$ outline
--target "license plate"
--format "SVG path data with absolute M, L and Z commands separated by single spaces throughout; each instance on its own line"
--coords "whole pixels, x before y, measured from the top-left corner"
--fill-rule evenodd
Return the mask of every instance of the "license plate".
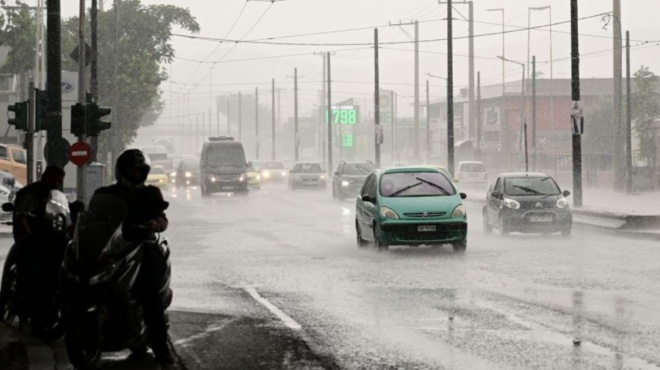
M 530 221 L 533 222 L 552 222 L 553 220 L 551 216 L 530 216 Z
M 222 190 L 231 190 L 235 188 L 232 186 L 224 186 L 223 185 Z
M 422 226 L 418 226 L 418 232 L 432 232 L 436 231 L 436 226 L 434 225 L 420 225 Z

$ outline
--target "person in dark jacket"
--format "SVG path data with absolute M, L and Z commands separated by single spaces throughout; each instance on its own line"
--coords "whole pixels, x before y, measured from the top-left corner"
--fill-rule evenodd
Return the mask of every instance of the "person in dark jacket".
M 157 187 L 144 185 L 150 169 L 149 159 L 139 150 L 133 148 L 125 151 L 118 157 L 115 168 L 116 184 L 97 189 L 95 194 L 106 194 L 118 196 L 123 199 L 127 209 L 127 214 L 123 224 L 122 234 L 128 241 L 148 241 L 144 244 L 143 251 L 142 266 L 136 282 L 136 296 L 143 305 L 145 321 L 148 330 L 150 345 L 154 353 L 156 362 L 163 364 L 174 364 L 173 354 L 168 341 L 168 326 L 165 311 L 171 300 L 171 291 L 166 283 L 164 287 L 166 291 L 162 291 L 164 281 L 169 280 L 170 270 L 169 261 L 157 241 L 157 233 L 165 231 L 168 225 L 168 220 L 164 212 L 170 203 L 164 201 L 161 191 Z

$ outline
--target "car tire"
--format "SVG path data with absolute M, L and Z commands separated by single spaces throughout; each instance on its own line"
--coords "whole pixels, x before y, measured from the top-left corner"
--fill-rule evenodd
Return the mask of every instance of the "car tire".
M 333 200 L 337 200 L 338 199 L 337 196 L 337 192 L 335 187 L 333 184 L 332 194 L 332 198 Z
M 366 247 L 368 243 L 361 237 L 361 233 L 358 221 L 356 219 L 355 227 L 356 225 L 356 232 L 357 238 L 356 236 L 357 244 L 358 248 L 362 248 Z
M 569 237 L 571 234 L 572 229 L 570 226 L 561 230 L 561 235 L 565 237 Z
M 504 237 L 509 236 L 510 232 L 511 232 L 509 227 L 506 224 L 502 218 L 500 217 L 499 227 L 500 229 L 500 235 Z
M 467 247 L 467 240 L 464 240 L 460 242 L 456 242 L 452 244 L 453 250 L 456 253 L 463 253 L 466 251 Z
M 378 227 L 375 223 L 373 227 L 374 233 L 374 239 L 376 248 L 378 252 L 388 251 L 389 247 L 387 244 L 382 241 L 379 235 L 379 231 Z
M 490 224 L 488 217 L 487 211 L 484 211 L 483 214 L 483 229 L 486 235 L 487 234 L 491 234 L 493 230 L 493 228 Z

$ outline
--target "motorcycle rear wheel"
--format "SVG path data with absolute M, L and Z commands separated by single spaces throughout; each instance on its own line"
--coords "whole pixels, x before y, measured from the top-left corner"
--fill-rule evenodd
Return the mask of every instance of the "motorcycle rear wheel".
M 102 320 L 98 311 L 77 310 L 75 314 L 69 315 L 67 321 L 67 328 L 65 336 L 65 345 L 69 359 L 74 368 L 80 370 L 89 370 L 97 368 L 99 362 L 102 354 Z
M 7 324 L 11 325 L 15 320 L 18 315 L 18 307 L 17 305 L 19 300 L 18 293 L 18 276 L 17 265 L 9 255 L 3 269 L 2 280 L 0 284 L 0 319 Z

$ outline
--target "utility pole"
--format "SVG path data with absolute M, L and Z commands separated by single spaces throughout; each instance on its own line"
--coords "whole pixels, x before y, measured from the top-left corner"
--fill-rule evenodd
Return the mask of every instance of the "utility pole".
M 453 21 L 452 16 L 452 0 L 448 0 L 447 5 L 447 56 L 448 58 L 447 69 L 447 133 L 448 169 L 452 176 L 455 174 L 454 169 L 454 129 L 453 84 L 453 30 L 452 25 Z
M 60 9 L 60 0 L 48 0 L 47 5 L 47 72 L 46 87 L 48 98 L 47 122 L 48 126 L 47 133 L 47 143 L 50 144 L 46 146 L 48 163 L 63 168 L 66 164 L 66 158 L 62 158 L 56 144 L 62 140 L 62 125 L 61 68 L 61 45 L 60 24 L 61 20 Z
M 378 29 L 374 28 L 374 47 L 375 79 L 374 102 L 374 112 L 375 134 L 375 164 L 376 168 L 381 168 L 380 148 L 381 138 L 380 129 L 380 91 L 379 68 L 379 50 Z M 415 107 L 416 115 L 417 115 L 418 102 L 417 100 Z M 419 150 L 416 144 L 415 150 L 417 154 Z M 419 138 L 417 134 L 415 138 Z
M 25 146 L 27 157 L 27 181 L 29 185 L 34 182 L 34 135 L 36 119 L 36 105 L 37 97 L 34 80 L 29 83 L 29 93 L 28 116 L 28 129 L 25 133 Z
M 91 17 L 91 47 L 94 53 L 91 62 L 90 89 L 93 101 L 99 103 L 98 82 L 98 58 L 96 57 L 98 49 L 97 36 L 98 38 L 98 20 L 97 22 L 98 14 L 98 0 L 92 0 L 90 13 Z M 92 155 L 91 162 L 97 162 L 98 142 L 98 136 L 93 136 L 90 140 L 90 144 L 92 148 Z
M 276 146 L 275 131 L 276 123 L 275 119 L 276 115 L 275 110 L 276 109 L 275 104 L 276 93 L 275 88 L 275 80 L 273 77 L 272 82 L 272 133 L 271 156 L 272 160 L 276 160 Z
M 113 123 L 111 126 L 112 144 L 111 149 L 111 160 L 110 164 L 115 161 L 119 154 L 118 132 L 118 128 L 121 124 L 120 119 L 121 115 L 119 107 L 119 81 L 118 77 L 119 71 L 118 63 L 119 59 L 119 10 L 120 0 L 114 0 L 114 20 L 113 63 L 113 104 L 112 111 Z M 114 168 L 111 165 L 110 168 Z
M 231 136 L 231 94 L 229 94 L 227 101 L 227 135 L 230 136 Z M 219 107 L 218 105 L 218 109 L 219 111 Z
M 419 25 L 418 21 L 415 21 L 415 74 L 414 79 L 415 83 L 414 100 L 414 142 L 413 140 L 415 161 L 418 163 L 420 162 L 419 135 L 420 134 L 419 127 Z
M 319 101 L 319 109 L 318 116 L 319 120 L 318 143 L 319 157 L 322 157 L 322 163 L 326 164 L 326 147 L 324 138 L 325 134 L 324 130 L 327 119 L 327 115 L 325 107 L 325 101 L 327 96 L 326 89 L 327 58 L 327 53 L 323 52 L 315 52 L 312 54 L 317 55 L 322 57 L 322 88 Z
M 623 45 L 622 37 L 621 0 L 613 0 L 613 90 L 613 110 L 614 112 L 613 123 L 617 131 L 617 135 L 615 139 L 615 148 L 613 157 L 614 161 L 614 191 L 620 191 L 624 190 L 625 182 L 625 155 L 623 155 L 625 148 L 625 139 L 627 134 L 623 132 L 624 128 L 622 117 L 623 90 L 622 86 L 623 70 L 622 63 L 623 59 L 622 55 Z
M 626 77 L 627 99 L 626 140 L 626 189 L 628 194 L 632 194 L 633 190 L 633 177 L 632 154 L 632 113 L 631 90 L 631 73 L 630 50 L 630 35 L 629 31 L 626 31 L 626 70 L 627 68 Z
M 431 149 L 431 140 L 430 117 L 430 90 L 429 81 L 427 78 L 426 83 L 426 163 L 430 165 Z
M 84 30 L 85 32 L 85 17 L 86 13 L 85 4 L 85 0 L 80 0 L 79 13 L 78 44 L 79 52 L 78 59 L 78 102 L 85 108 L 87 104 L 86 93 L 85 66 L 86 66 L 86 47 Z M 86 193 L 84 177 L 86 164 L 77 166 L 77 200 L 84 202 L 86 198 Z M 78 137 L 78 142 L 86 142 L 86 134 L 84 133 Z
M 502 12 L 502 89 L 501 106 L 499 114 L 500 133 L 499 148 L 500 152 L 502 152 L 504 148 L 505 122 L 504 122 L 506 101 L 505 100 L 506 76 L 506 65 L 505 42 L 506 29 L 505 26 L 505 13 L 503 8 L 498 8 L 494 9 L 488 9 L 488 11 Z
M 299 159 L 299 150 L 300 140 L 299 136 L 298 115 L 298 75 L 297 68 L 294 68 L 294 159 L 297 163 Z
M 481 154 L 482 130 L 483 129 L 482 122 L 481 94 L 481 87 L 480 70 L 477 73 L 477 159 L 483 161 Z
M 537 110 L 536 87 L 536 57 L 535 54 L 532 58 L 532 121 L 532 135 L 531 139 L 532 153 L 532 167 L 535 171 L 537 168 L 537 155 L 536 151 L 537 149 L 536 145 L 537 131 Z
M 332 158 L 333 156 L 332 149 L 333 151 L 332 124 L 332 112 L 331 75 L 331 55 L 329 51 L 327 54 L 327 112 L 328 116 L 327 123 L 328 159 L 328 169 L 327 167 L 328 178 L 332 178 L 333 168 L 332 170 L 333 164 Z
M 580 73 L 579 38 L 578 15 L 578 0 L 571 0 L 571 38 L 572 96 L 573 103 L 572 116 L 573 123 L 572 144 L 572 150 L 574 198 L 574 204 L 577 208 L 582 206 L 582 168 L 581 145 L 581 139 L 583 120 L 581 105 L 580 88 Z
M 239 91 L 238 98 L 238 132 L 239 142 L 242 142 L 242 93 L 243 92 Z
M 256 136 L 255 137 L 255 141 L 256 159 L 259 160 L 259 143 L 260 145 L 259 138 L 259 117 L 258 112 L 259 114 L 258 93 L 258 87 L 255 87 L 255 132 Z

